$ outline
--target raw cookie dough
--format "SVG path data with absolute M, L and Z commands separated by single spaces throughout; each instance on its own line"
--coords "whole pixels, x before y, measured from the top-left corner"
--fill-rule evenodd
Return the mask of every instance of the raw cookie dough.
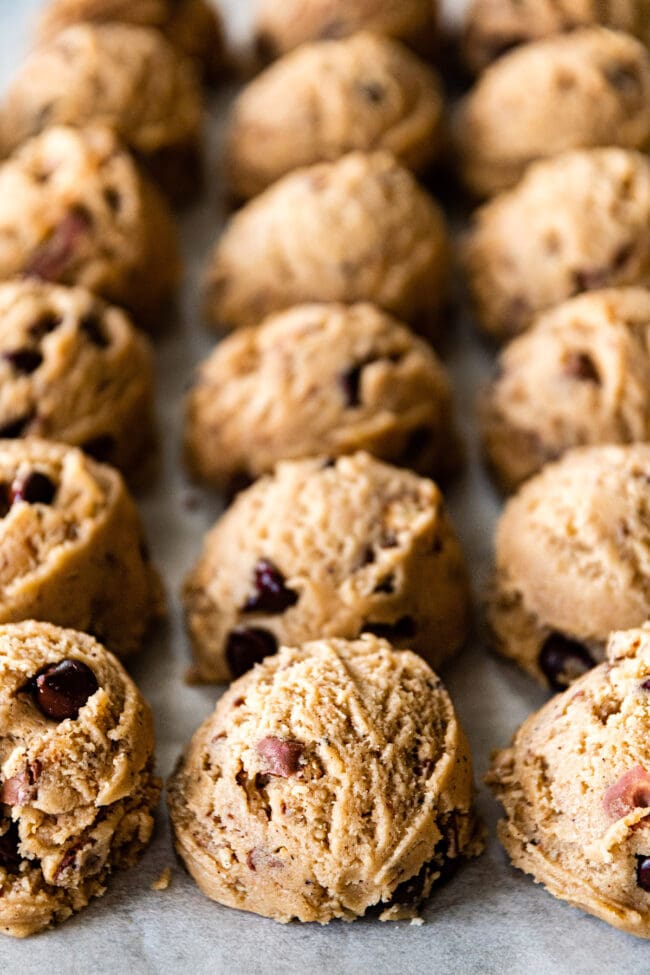
M 320 637 L 354 638 L 367 631 L 419 652 L 436 668 L 459 648 L 467 636 L 470 611 L 469 587 L 463 555 L 445 510 L 442 495 L 434 483 L 359 453 L 333 461 L 315 460 L 283 462 L 274 471 L 241 494 L 206 536 L 201 556 L 185 582 L 184 596 L 187 623 L 196 661 L 195 678 L 206 681 L 225 681 L 239 676 L 282 644 L 291 645 Z
M 132 310 L 136 317 L 151 327 L 171 297 L 180 277 L 180 261 L 175 228 L 169 211 L 154 187 L 142 178 L 129 154 L 120 148 L 115 135 L 106 128 L 93 127 L 82 130 L 56 126 L 33 138 L 0 166 L 0 280 L 23 275 L 66 285 L 78 284 Z
M 440 208 L 416 182 L 412 175 L 387 154 L 353 152 L 333 163 L 323 163 L 292 172 L 247 205 L 232 218 L 210 258 L 207 279 L 206 312 L 214 328 L 232 328 L 257 324 L 268 314 L 308 301 L 371 302 L 424 331 L 435 331 L 448 296 L 450 256 L 446 224 Z
M 505 490 L 512 490 L 549 460 L 557 458 L 569 448 L 580 445 L 650 441 L 650 291 L 639 288 L 619 288 L 590 293 L 573 298 L 541 316 L 532 329 L 507 345 L 499 358 L 496 376 L 481 398 L 480 415 L 485 453 L 498 481 Z
M 89 124 L 105 125 L 113 130 L 170 197 L 180 203 L 191 199 L 200 184 L 201 160 L 200 136 L 201 114 L 200 92 L 191 69 L 157 31 L 120 24 L 80 24 L 68 28 L 31 54 L 13 80 L 0 108 L 0 144 L 5 155 L 14 150 L 28 139 L 52 125 L 83 127 Z
M 473 71 L 477 73 L 502 54 L 520 44 L 540 39 L 582 26 L 601 25 L 633 34 L 650 44 L 650 0 L 527 0 L 471 0 L 465 16 L 462 45 L 466 64 Z
M 148 340 L 136 331 L 122 311 L 105 303 L 80 287 L 70 289 L 31 279 L 0 283 L 0 437 L 37 436 L 80 446 L 99 460 L 106 461 L 135 476 L 151 461 L 153 442 L 153 361 Z
M 209 82 L 214 82 L 223 71 L 226 57 L 221 18 L 218 11 L 210 0 L 147 0 L 141 3 L 130 0 L 50 0 L 43 12 L 40 23 L 40 34 L 42 39 L 47 40 L 60 31 L 74 23 L 85 22 L 103 23 L 114 22 L 158 29 L 182 56 L 191 59 L 198 73 Z
M 317 40 L 336 40 L 366 29 L 380 35 L 399 39 L 419 49 L 430 49 L 435 34 L 437 7 L 436 0 L 281 0 L 257 0 L 256 25 L 257 46 L 263 58 L 270 59 L 293 49 L 306 42 Z
M 204 893 L 221 903 L 286 922 L 295 919 L 325 923 L 335 918 L 355 919 L 374 905 L 384 906 L 383 920 L 415 915 L 437 881 L 449 875 L 459 857 L 478 854 L 482 847 L 473 810 L 472 766 L 469 748 L 445 688 L 423 660 L 408 651 L 396 652 L 387 641 L 368 636 L 358 641 L 321 640 L 296 649 L 285 648 L 236 682 L 194 736 L 167 788 L 177 850 Z
M 113 468 L 94 462 L 78 449 L 35 438 L 0 441 L 0 623 L 15 622 L 26 619 L 39 619 L 89 632 L 120 657 L 139 649 L 148 624 L 163 609 L 159 580 L 149 562 L 136 508 L 119 474 Z
M 526 482 L 507 504 L 496 528 L 496 566 L 487 613 L 497 650 L 513 660 L 537 680 L 559 690 L 602 658 L 608 635 L 613 630 L 638 626 L 650 616 L 650 445 L 635 445 L 574 448 L 556 463 L 548 464 L 537 476 Z
M 575 150 L 531 165 L 521 182 L 513 189 L 498 196 L 477 211 L 464 248 L 465 269 L 481 329 L 497 340 L 506 340 L 528 328 L 537 314 L 580 292 L 620 285 L 650 285 L 650 159 L 638 152 L 616 148 Z
M 477 195 L 490 195 L 515 184 L 531 162 L 569 149 L 612 145 L 641 150 L 650 146 L 650 51 L 640 42 L 626 34 L 595 27 L 545 39 L 522 47 L 503 57 L 485 72 L 461 104 L 456 121 L 456 140 L 463 180 L 469 189 Z
M 378 148 L 392 153 L 402 165 L 419 172 L 429 165 L 441 149 L 444 104 L 440 83 L 434 71 L 398 43 L 367 33 L 360 33 L 340 41 L 326 41 L 305 45 L 277 62 L 246 87 L 234 104 L 228 134 L 226 163 L 230 188 L 239 197 L 253 197 L 285 174 L 301 166 L 338 158 L 353 149 L 369 151 Z
M 0 626 L 0 932 L 21 938 L 63 921 L 105 892 L 110 872 L 135 864 L 149 841 L 154 827 L 153 812 L 160 794 L 160 782 L 152 775 L 154 743 L 153 725 L 149 708 L 118 661 L 90 636 L 44 623 L 32 622 Z
M 278 461 L 325 455 L 333 457 L 361 450 L 431 475 L 446 476 L 458 468 L 462 453 L 453 420 L 452 390 L 446 371 L 431 348 L 408 329 L 370 305 L 306 305 L 277 314 L 257 327 L 239 330 L 220 343 L 201 366 L 186 402 L 185 444 L 187 461 L 194 474 L 222 489 L 269 472 Z
M 650 937 L 650 627 L 613 633 L 607 649 L 608 660 L 530 717 L 517 732 L 511 746 L 496 755 L 488 780 L 504 808 L 506 818 L 498 825 L 499 836 L 515 866 L 530 874 L 552 894 L 636 936 Z

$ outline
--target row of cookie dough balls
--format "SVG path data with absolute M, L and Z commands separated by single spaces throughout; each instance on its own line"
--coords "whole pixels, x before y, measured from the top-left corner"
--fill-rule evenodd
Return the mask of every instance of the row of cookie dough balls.
M 437 882 L 449 876 L 459 860 L 482 852 L 482 831 L 473 808 L 474 791 L 470 750 L 444 686 L 423 660 L 373 635 L 357 641 L 323 640 L 281 652 L 236 681 L 192 739 L 168 784 L 168 800 L 177 848 L 203 891 L 218 902 L 284 921 L 352 920 L 377 906 L 384 920 L 415 916 Z M 104 892 L 112 871 L 135 864 L 151 839 L 161 784 L 154 774 L 154 735 L 150 710 L 117 659 L 87 634 L 32 621 L 0 626 L 0 932 L 22 938 L 64 920 Z

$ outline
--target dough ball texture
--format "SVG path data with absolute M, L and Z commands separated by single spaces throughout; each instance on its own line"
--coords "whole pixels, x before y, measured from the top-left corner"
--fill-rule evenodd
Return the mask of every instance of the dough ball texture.
M 561 688 L 602 658 L 610 631 L 642 625 L 650 616 L 650 446 L 644 443 L 626 446 L 577 447 L 524 484 L 506 506 L 496 529 L 496 569 L 487 614 L 497 649 L 547 686 Z
M 263 57 L 270 59 L 310 41 L 340 39 L 364 30 L 401 40 L 419 49 L 430 48 L 435 32 L 437 4 L 434 0 L 283 0 L 282 4 L 274 0 L 258 0 L 256 11 L 256 30 L 258 47 Z
M 131 310 L 137 318 L 152 327 L 176 287 L 181 273 L 176 233 L 170 213 L 154 188 L 141 176 L 129 154 L 121 149 L 115 135 L 103 126 L 80 129 L 56 126 L 34 137 L 0 166 L 0 281 L 20 275 L 66 285 L 79 285 Z
M 5 155 L 52 124 L 82 127 L 91 124 L 105 125 L 113 130 L 167 193 L 180 202 L 191 197 L 199 182 L 201 105 L 200 93 L 191 68 L 181 59 L 158 31 L 116 23 L 72 25 L 30 54 L 12 82 L 0 108 L 0 143 Z
M 177 850 L 204 893 L 221 903 L 286 922 L 292 919 L 325 923 L 334 918 L 355 919 L 373 905 L 384 906 L 383 920 L 413 915 L 441 876 L 449 873 L 457 858 L 481 852 L 472 806 L 473 789 L 470 751 L 445 688 L 423 660 L 408 651 L 395 652 L 388 642 L 370 636 L 354 642 L 324 639 L 298 648 L 285 648 L 236 682 L 193 738 L 168 786 L 168 796 Z
M 0 618 L 1 624 L 34 618 L 92 633 L 120 657 L 139 649 L 145 632 L 154 615 L 160 615 L 162 603 L 159 581 L 148 560 L 136 508 L 119 474 L 111 467 L 94 462 L 76 448 L 30 437 L 23 440 L 0 440 Z
M 266 315 L 305 302 L 344 302 L 369 301 L 422 330 L 435 331 L 447 299 L 450 257 L 446 225 L 440 208 L 418 185 L 413 176 L 386 153 L 363 154 L 355 151 L 332 163 L 319 164 L 292 172 L 247 205 L 232 218 L 210 258 L 207 276 L 206 313 L 214 327 L 231 328 L 258 324 Z
M 156 29 L 161 32 L 182 56 L 190 59 L 198 73 L 211 83 L 224 71 L 226 56 L 221 17 L 215 6 L 208 0 L 146 0 L 138 2 L 131 0 L 50 0 L 42 12 L 40 23 L 40 37 L 46 41 L 70 25 L 82 22 L 103 24 L 114 22 Z
M 444 105 L 440 82 L 432 70 L 397 42 L 368 33 L 360 33 L 344 40 L 309 43 L 278 61 L 247 86 L 234 104 L 228 134 L 226 162 L 230 187 L 238 197 L 255 196 L 285 174 L 302 166 L 337 159 L 351 150 L 384 150 L 392 153 L 401 164 L 418 172 L 430 164 L 441 149 Z
M 480 415 L 485 453 L 499 483 L 509 491 L 541 468 L 546 461 L 556 459 L 573 446 L 650 441 L 650 290 L 638 288 L 621 288 L 589 293 L 573 298 L 541 316 L 529 331 L 510 342 L 500 354 L 496 376 L 481 396 Z
M 502 342 L 529 328 L 537 314 L 581 292 L 616 286 L 650 284 L 650 159 L 637 152 L 616 147 L 570 151 L 532 165 L 515 188 L 499 195 L 476 211 L 464 248 L 465 268 L 480 327 L 490 336 Z
M 497 754 L 488 780 L 504 808 L 505 818 L 499 825 L 499 836 L 515 866 L 530 874 L 552 894 L 625 931 L 646 938 L 650 937 L 650 835 L 648 830 L 650 775 L 650 626 L 612 634 L 607 651 L 607 660 L 532 716 L 518 730 L 510 747 Z
M 29 278 L 0 283 L 0 437 L 36 436 L 79 446 L 99 460 L 105 461 L 136 477 L 151 460 L 153 441 L 153 364 L 148 340 L 135 330 L 125 314 L 80 288 L 65 288 Z
M 628 35 L 599 28 L 590 28 L 538 41 L 517 49 L 501 58 L 484 73 L 462 103 L 456 121 L 457 142 L 463 179 L 470 190 L 479 195 L 490 195 L 515 185 L 531 162 L 571 149 L 612 145 L 641 150 L 650 146 L 650 51 L 640 42 Z
M 31 622 L 0 626 L 0 892 L 0 932 L 21 938 L 63 921 L 105 892 L 112 871 L 136 863 L 154 831 L 153 811 L 160 795 L 160 782 L 152 774 L 154 741 L 151 711 L 118 661 L 89 635 L 43 623 Z
M 470 607 L 468 581 L 463 556 L 435 483 L 382 463 L 361 452 L 329 463 L 321 459 L 281 463 L 274 471 L 241 494 L 206 536 L 201 556 L 186 580 L 184 593 L 187 623 L 195 654 L 197 679 L 223 681 L 239 676 L 281 645 L 292 645 L 320 637 L 355 638 L 365 631 L 386 638 L 398 646 L 417 650 L 435 667 L 455 652 L 467 637 Z
M 239 330 L 222 341 L 197 371 L 196 381 L 186 400 L 185 444 L 188 464 L 195 475 L 227 491 L 232 484 L 268 473 L 278 461 L 325 455 L 333 457 L 365 450 L 383 459 L 418 469 L 423 474 L 445 475 L 458 468 L 462 452 L 454 426 L 451 385 L 445 370 L 432 349 L 403 325 L 370 305 L 305 305 L 274 315 L 259 326 Z
M 635 35 L 646 43 L 650 43 L 650 0 L 607 0 L 606 4 L 598 0 L 471 0 L 466 13 L 463 32 L 462 45 L 465 61 L 469 69 L 477 73 L 505 52 L 521 44 L 587 26 L 601 25 Z

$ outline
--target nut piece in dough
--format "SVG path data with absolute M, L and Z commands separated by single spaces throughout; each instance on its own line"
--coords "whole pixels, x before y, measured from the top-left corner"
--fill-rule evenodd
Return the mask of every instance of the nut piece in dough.
M 546 466 L 541 473 L 525 483 L 507 504 L 496 529 L 496 567 L 488 608 L 488 620 L 497 650 L 513 660 L 536 679 L 556 690 L 564 687 L 603 657 L 607 638 L 613 630 L 640 626 L 650 615 L 650 444 L 625 446 L 583 447 L 569 451 L 560 461 Z
M 454 425 L 451 386 L 445 370 L 432 349 L 408 329 L 370 305 L 306 305 L 277 314 L 259 326 L 236 331 L 219 344 L 198 370 L 196 381 L 186 400 L 185 455 L 194 474 L 222 489 L 269 472 L 278 461 L 325 455 L 333 457 L 361 450 L 431 475 L 442 476 L 455 472 L 463 455 Z
M 464 249 L 465 267 L 479 323 L 483 330 L 497 340 L 504 341 L 529 328 L 537 314 L 581 292 L 623 285 L 650 285 L 650 159 L 638 152 L 617 148 L 573 150 L 531 165 L 521 182 L 477 210 Z
M 136 478 L 149 466 L 153 450 L 153 366 L 151 348 L 146 338 L 135 329 L 121 309 L 106 305 L 85 289 L 61 287 L 29 278 L 0 283 L 0 437 L 36 436 L 79 446 L 98 460 L 108 462 Z
M 56 126 L 32 138 L 0 166 L 0 281 L 23 275 L 54 283 L 81 285 L 115 303 L 127 306 L 139 322 L 152 326 L 177 286 L 180 273 L 180 262 L 176 233 L 171 214 L 153 186 L 143 179 L 129 154 L 121 148 L 114 133 L 103 127 L 80 129 Z
M 427 167 L 441 150 L 444 101 L 438 78 L 429 67 L 395 41 L 362 32 L 340 41 L 325 41 L 305 45 L 274 64 L 246 87 L 234 105 L 228 134 L 227 155 L 228 183 L 238 197 L 253 197 L 287 173 L 302 166 L 335 160 L 351 150 L 386 150 L 404 166 L 419 172 Z
M 430 49 L 434 40 L 437 16 L 437 0 L 281 0 L 257 0 L 256 21 L 255 25 L 258 50 L 264 59 L 270 59 L 287 52 L 308 41 L 341 39 L 363 30 L 404 41 L 411 46 L 423 50 Z
M 650 144 L 650 50 L 629 35 L 599 28 L 589 28 L 524 46 L 503 57 L 486 71 L 462 103 L 456 121 L 456 139 L 463 179 L 470 190 L 480 196 L 493 194 L 516 184 L 530 163 L 572 148 L 611 146 L 642 150 Z
M 445 510 L 442 495 L 434 482 L 379 462 L 362 452 L 332 461 L 312 460 L 285 462 L 240 495 L 207 535 L 201 556 L 185 582 L 184 598 L 187 622 L 196 660 L 196 679 L 222 682 L 239 676 L 280 646 L 297 644 L 322 636 L 352 639 L 369 632 L 420 652 L 435 668 L 463 644 L 468 630 L 470 603 L 467 573 L 462 552 Z
M 231 220 L 210 258 L 207 277 L 206 314 L 216 328 L 233 328 L 258 324 L 266 315 L 306 302 L 371 302 L 423 331 L 435 331 L 448 296 L 450 255 L 446 224 L 440 208 L 418 185 L 413 176 L 386 153 L 363 154 L 356 151 L 332 163 L 322 163 L 290 173 L 240 210 Z
M 5 155 L 52 124 L 82 127 L 91 124 L 104 125 L 113 130 L 170 197 L 179 202 L 189 201 L 200 183 L 200 136 L 201 110 L 200 93 L 191 69 L 157 31 L 114 23 L 104 25 L 82 24 L 69 27 L 29 56 L 11 84 L 0 109 L 0 143 Z
M 506 814 L 497 831 L 514 865 L 544 885 L 551 894 L 631 934 L 650 939 L 650 626 L 645 627 L 612 634 L 607 651 L 607 660 L 526 720 L 516 734 L 511 746 L 496 755 L 488 778 Z
M 105 23 L 116 22 L 160 30 L 181 56 L 191 59 L 198 74 L 208 82 L 213 82 L 223 73 L 226 59 L 225 42 L 220 14 L 210 0 L 147 0 L 141 3 L 130 0 L 50 0 L 43 11 L 40 22 L 40 38 L 46 40 L 72 24 L 84 22 L 95 23 Z
M 445 688 L 423 660 L 409 651 L 395 651 L 387 641 L 371 636 L 353 642 L 325 639 L 296 648 L 285 648 L 236 682 L 219 702 L 213 715 L 198 729 L 167 787 L 177 850 L 204 893 L 223 904 L 287 922 L 293 919 L 326 923 L 334 918 L 355 919 L 375 904 L 384 907 L 383 920 L 415 916 L 438 879 L 449 874 L 460 857 L 479 854 L 482 846 L 473 809 L 472 763 L 469 748 Z
M 499 359 L 497 375 L 481 397 L 480 414 L 485 454 L 498 482 L 507 492 L 573 446 L 650 441 L 650 291 L 639 288 L 622 288 L 590 293 L 573 298 L 541 316 L 532 329 L 507 344 Z
M 0 626 L 0 892 L 0 932 L 21 938 L 63 921 L 105 892 L 110 872 L 135 864 L 149 841 L 154 827 L 153 812 L 160 796 L 160 781 L 153 776 L 154 736 L 150 710 L 119 662 L 89 635 L 43 623 L 31 621 Z
M 94 462 L 76 448 L 30 437 L 22 440 L 0 440 L 0 613 L 0 622 L 5 623 L 29 619 L 38 619 L 89 632 L 120 657 L 138 650 L 153 615 L 160 615 L 162 599 L 158 578 L 148 560 L 138 514 L 119 474 L 111 467 Z
M 494 60 L 518 45 L 582 27 L 599 25 L 623 31 L 637 36 L 646 44 L 650 44 L 650 4 L 649 0 L 572 0 L 471 0 L 465 18 L 462 44 L 465 62 L 472 71 L 478 73 Z

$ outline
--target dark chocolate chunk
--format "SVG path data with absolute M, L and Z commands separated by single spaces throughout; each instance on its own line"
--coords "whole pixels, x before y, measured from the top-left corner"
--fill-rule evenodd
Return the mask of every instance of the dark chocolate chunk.
M 62 324 L 62 318 L 52 312 L 43 315 L 29 327 L 30 334 L 35 338 L 39 339 L 52 332 Z
M 231 631 L 226 641 L 225 654 L 228 665 L 234 678 L 238 678 L 251 669 L 256 663 L 260 663 L 265 657 L 275 654 L 278 648 L 277 640 L 271 632 L 265 629 L 257 627 L 238 627 Z
M 556 691 L 561 691 L 567 688 L 571 682 L 595 666 L 595 662 L 585 646 L 559 633 L 553 633 L 547 638 L 542 647 L 538 659 L 539 665 L 551 688 Z
M 581 353 L 573 352 L 565 359 L 564 366 L 564 372 L 568 377 L 587 382 L 592 382 L 598 385 L 601 385 L 601 377 L 591 357 L 586 353 Z
M 100 316 L 91 312 L 82 318 L 79 324 L 80 329 L 93 344 L 100 348 L 106 348 L 109 344 L 109 340 L 103 328 Z
M 346 400 L 346 405 L 351 408 L 359 406 L 361 402 L 360 395 L 360 381 L 363 365 L 357 365 L 351 367 L 339 375 L 339 384 Z
M 17 823 L 12 821 L 7 829 L 0 837 L 0 867 L 2 867 L 10 873 L 14 874 L 18 872 L 22 859 L 19 852 L 19 846 L 20 840 Z
M 56 281 L 62 276 L 73 259 L 80 241 L 88 232 L 92 224 L 91 215 L 84 206 L 74 206 L 63 218 L 50 235 L 34 252 L 24 270 L 25 274 L 48 281 Z
M 15 479 L 11 486 L 10 493 L 10 500 L 12 504 L 19 501 L 24 501 L 31 504 L 38 503 L 48 505 L 52 503 L 56 494 L 57 487 L 48 476 L 39 471 L 33 471 L 24 477 Z
M 25 374 L 31 374 L 40 366 L 43 360 L 42 354 L 37 350 L 26 348 L 13 350 L 4 352 L 2 356 L 13 368 L 17 372 Z
M 83 662 L 71 659 L 64 659 L 57 663 L 46 666 L 33 677 L 24 688 L 30 692 L 35 704 L 46 718 L 57 721 L 77 718 L 80 710 L 100 687 L 93 671 Z
M 638 855 L 636 857 L 637 864 L 636 877 L 637 886 L 647 892 L 650 892 L 650 856 Z
M 267 763 L 267 767 L 263 769 L 263 774 L 287 778 L 297 773 L 301 768 L 304 749 L 303 744 L 297 741 L 269 736 L 257 743 L 257 751 Z
M 249 596 L 242 610 L 245 613 L 259 612 L 273 615 L 281 613 L 298 602 L 298 594 L 286 586 L 284 577 L 280 571 L 270 560 L 260 559 L 257 563 L 254 570 L 254 580 L 255 592 Z

